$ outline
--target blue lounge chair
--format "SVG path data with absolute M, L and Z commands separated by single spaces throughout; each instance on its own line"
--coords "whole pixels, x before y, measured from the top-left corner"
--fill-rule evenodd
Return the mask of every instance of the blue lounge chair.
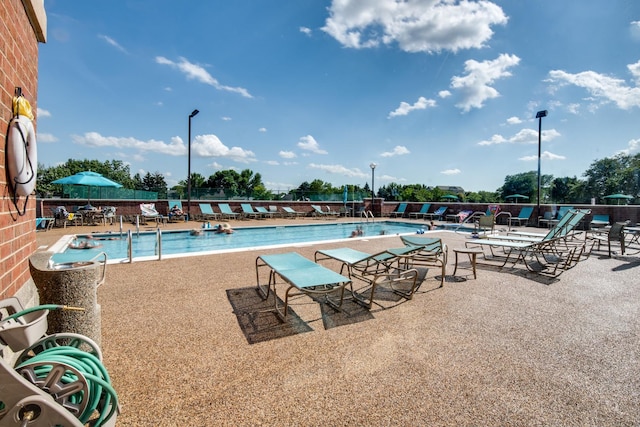
M 424 203 L 421 208 L 418 212 L 410 212 L 409 214 L 409 218 L 416 218 L 416 219 L 420 218 L 424 219 L 425 216 L 428 212 L 430 208 L 431 204 L 432 203 Z
M 222 219 L 234 219 L 238 218 L 239 214 L 235 212 L 233 212 L 229 204 L 227 203 L 219 203 L 218 206 L 221 212 L 221 215 Z
M 274 308 L 279 317 L 284 320 L 288 313 L 288 303 L 290 295 L 306 294 L 313 297 L 322 295 L 327 303 L 335 308 L 340 308 L 344 298 L 344 289 L 347 284 L 351 284 L 351 279 L 318 264 L 294 252 L 278 254 L 263 255 L 256 258 L 256 274 L 258 290 L 265 301 L 273 289 L 275 303 Z M 279 305 L 276 286 L 278 276 L 289 285 L 285 293 L 282 309 Z M 260 285 L 260 267 L 269 267 L 269 279 L 266 285 Z M 337 303 L 328 297 L 332 293 L 339 293 L 339 299 Z
M 397 207 L 397 209 L 389 214 L 389 217 L 393 217 L 397 218 L 398 216 L 403 217 L 406 209 L 407 207 L 407 203 L 400 203 Z
M 258 219 L 263 218 L 261 214 L 255 211 L 254 210 L 251 204 L 246 203 L 242 203 L 241 205 L 242 213 L 242 218 L 244 219 L 249 218 Z
M 323 211 L 321 207 L 317 205 L 311 205 L 312 209 L 313 207 L 312 215 L 316 218 L 320 217 L 325 218 L 326 218 L 329 216 L 327 212 Z
M 212 207 L 211 204 L 207 203 L 199 203 L 200 211 L 201 209 L 202 220 L 206 220 L 205 221 L 210 219 L 217 220 L 220 215 L 218 213 L 214 212 Z
M 256 212 L 261 215 L 262 218 L 273 218 L 273 215 L 275 215 L 264 207 L 260 206 L 257 207 L 255 207 Z
M 608 226 L 610 224 L 610 220 L 609 215 L 605 214 L 599 214 L 601 215 L 595 214 L 597 215 L 593 215 L 593 217 L 590 223 L 590 227 L 591 229 L 596 228 L 600 228 Z
M 300 216 L 306 216 L 306 213 L 297 211 L 290 207 L 284 206 L 286 207 L 282 207 L 283 210 L 288 218 L 296 218 Z
M 427 267 L 427 274 L 430 267 L 435 267 L 440 269 L 440 288 L 444 285 L 446 270 L 446 266 L 448 259 L 448 246 L 444 244 L 440 238 L 426 237 L 422 235 L 408 235 L 399 237 L 406 246 L 420 248 L 411 256 L 410 261 L 412 262 L 411 267 Z
M 440 207 L 435 211 L 431 213 L 427 213 L 424 217 L 430 219 L 435 219 L 442 220 L 448 208 L 449 207 L 443 206 L 441 207 Z
M 407 267 L 412 254 L 419 250 L 419 247 L 406 246 L 401 248 L 387 250 L 373 254 L 367 253 L 349 248 L 344 248 L 321 250 L 316 251 L 315 256 L 316 262 L 329 259 L 341 262 L 340 274 L 346 269 L 350 279 L 357 278 L 364 282 L 369 289 L 368 296 L 364 297 L 354 290 L 351 282 L 351 291 L 355 302 L 362 304 L 368 309 L 372 309 L 376 287 L 382 285 L 388 285 L 393 292 L 407 299 L 411 299 L 418 286 L 417 278 L 418 274 L 416 269 Z
M 533 206 L 526 206 L 522 207 L 517 217 L 509 217 L 509 226 L 511 226 L 515 223 L 520 226 L 524 223 L 525 226 L 528 225 L 529 220 L 534 208 Z

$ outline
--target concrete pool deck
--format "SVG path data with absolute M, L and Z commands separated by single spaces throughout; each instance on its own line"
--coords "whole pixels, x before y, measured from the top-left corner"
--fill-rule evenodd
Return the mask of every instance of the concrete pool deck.
M 369 312 L 348 305 L 351 316 L 342 316 L 307 297 L 294 298 L 291 307 L 297 315 L 281 324 L 256 295 L 255 260 L 258 255 L 292 250 L 310 258 L 318 248 L 350 247 L 369 252 L 402 245 L 397 235 L 382 239 L 350 239 L 345 242 L 271 250 L 200 256 L 108 266 L 106 283 L 99 288 L 98 300 L 102 307 L 102 346 L 106 365 L 123 408 L 117 426 L 232 426 L 275 425 L 324 426 L 378 425 L 603 426 L 637 426 L 640 418 L 640 255 L 608 258 L 603 250 L 550 282 L 507 269 L 501 272 L 479 265 L 477 280 L 473 280 L 470 271 L 462 271 L 470 280 L 460 282 L 446 281 L 442 289 L 431 272 L 411 302 L 386 300 Z M 70 227 L 37 233 L 38 245 L 49 246 L 65 233 L 102 231 L 102 227 Z M 437 233 L 451 248 L 464 247 L 465 234 Z M 272 219 L 260 221 L 232 221 L 233 226 L 319 221 Z M 175 223 L 167 227 L 186 228 L 195 223 Z M 454 271 L 451 255 L 447 273 Z

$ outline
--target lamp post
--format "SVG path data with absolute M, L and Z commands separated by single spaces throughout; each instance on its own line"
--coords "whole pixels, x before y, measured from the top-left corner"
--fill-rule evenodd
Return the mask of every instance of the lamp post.
M 372 163 L 371 162 L 370 167 L 372 171 L 372 177 L 371 196 L 372 200 L 371 205 L 372 214 L 373 216 L 374 206 L 374 172 L 377 165 L 375 164 L 377 163 Z
M 538 170 L 537 193 L 537 213 L 540 217 L 540 203 L 541 181 L 541 126 L 542 118 L 547 116 L 548 112 L 547 110 L 537 111 L 536 117 L 539 121 L 538 138 Z
M 190 211 L 191 201 L 191 119 L 199 113 L 200 110 L 194 109 L 188 117 L 188 166 L 187 189 L 187 219 L 191 219 Z

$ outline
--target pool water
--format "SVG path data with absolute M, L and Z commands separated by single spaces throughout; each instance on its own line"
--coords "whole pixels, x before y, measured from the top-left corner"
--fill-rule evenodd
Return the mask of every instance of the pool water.
M 237 227 L 232 234 L 219 234 L 210 229 L 202 229 L 203 234 L 195 236 L 190 235 L 190 230 L 180 230 L 161 232 L 161 247 L 162 257 L 172 257 L 199 254 L 208 254 L 289 246 L 297 244 L 310 244 L 350 238 L 355 230 L 361 229 L 362 233 L 357 238 L 383 237 L 387 235 L 415 234 L 423 225 L 398 222 L 380 221 L 369 223 L 362 222 L 252 227 Z M 109 234 L 93 234 L 91 239 L 86 239 L 87 236 L 78 235 L 79 242 L 87 240 L 98 247 L 87 249 L 72 249 L 65 244 L 61 246 L 61 251 L 52 257 L 54 263 L 88 260 L 105 251 L 110 262 L 121 262 L 128 259 L 128 234 L 111 233 Z M 158 232 L 148 232 L 132 233 L 132 257 L 137 260 L 158 259 Z

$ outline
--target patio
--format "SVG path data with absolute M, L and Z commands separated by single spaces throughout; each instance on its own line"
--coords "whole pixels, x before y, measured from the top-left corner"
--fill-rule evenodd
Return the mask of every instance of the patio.
M 296 316 L 282 324 L 257 297 L 254 263 L 259 254 L 285 252 L 281 249 L 109 266 L 98 299 L 102 307 L 102 339 L 105 362 L 123 407 L 118 426 L 287 425 L 505 425 L 522 426 L 545 425 L 634 425 L 640 417 L 640 349 L 640 289 L 637 282 L 639 256 L 608 258 L 597 253 L 553 281 L 539 280 L 534 276 L 478 266 L 477 281 L 469 270 L 466 282 L 446 281 L 442 289 L 436 280 L 425 281 L 412 300 L 384 301 L 384 306 L 344 316 L 304 296 L 290 302 Z M 311 259 L 318 248 L 348 247 L 369 252 L 402 245 L 397 235 L 386 238 L 290 248 Z M 463 248 L 466 235 L 444 232 L 438 234 L 452 248 Z M 65 231 L 38 232 L 38 244 L 48 245 Z M 169 226 L 188 229 L 184 223 Z M 446 273 L 454 271 L 451 259 Z

